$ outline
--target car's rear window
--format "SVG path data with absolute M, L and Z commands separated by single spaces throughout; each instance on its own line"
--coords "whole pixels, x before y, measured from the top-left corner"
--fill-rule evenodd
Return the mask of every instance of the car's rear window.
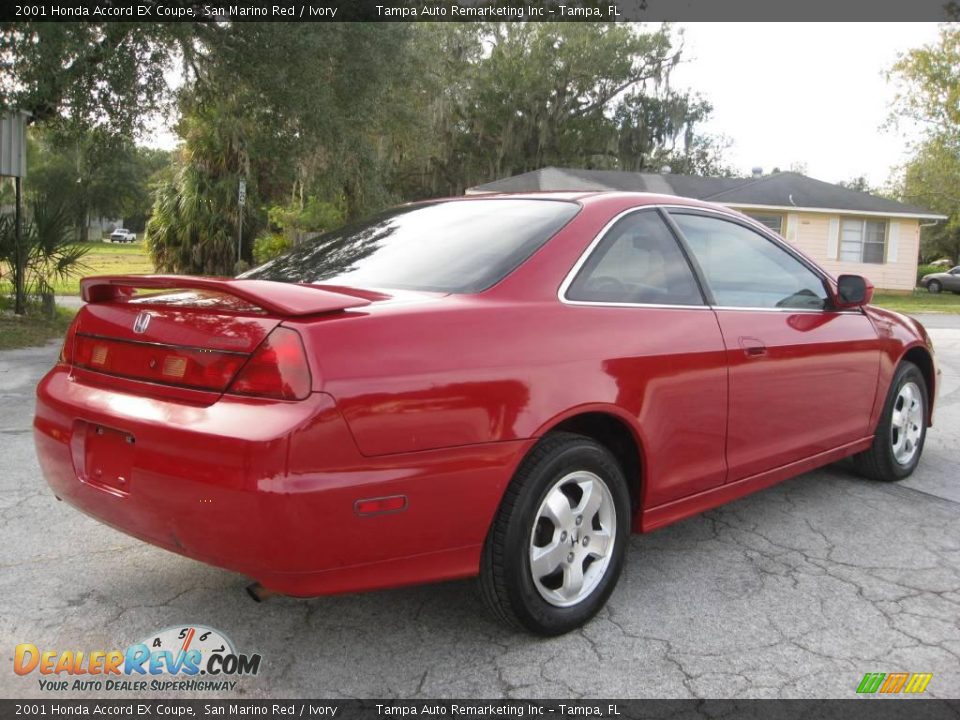
M 507 275 L 539 248 L 577 213 L 580 206 L 569 201 L 497 198 L 486 200 L 456 200 L 401 207 L 380 214 L 370 219 L 323 234 L 240 276 L 244 278 L 292 282 L 327 283 L 361 287 L 460 293 L 473 293 L 489 288 Z

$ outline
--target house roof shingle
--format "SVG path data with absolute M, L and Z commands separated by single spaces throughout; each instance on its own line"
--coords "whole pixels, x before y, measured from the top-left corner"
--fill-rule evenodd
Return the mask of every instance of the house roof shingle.
M 879 197 L 818 180 L 793 172 L 781 172 L 759 177 L 741 178 L 704 177 L 681 175 L 547 167 L 469 188 L 468 193 L 528 192 L 535 191 L 612 191 L 645 192 L 674 195 L 736 206 L 765 206 L 781 208 L 815 209 L 912 216 L 935 219 L 947 219 L 923 207 Z

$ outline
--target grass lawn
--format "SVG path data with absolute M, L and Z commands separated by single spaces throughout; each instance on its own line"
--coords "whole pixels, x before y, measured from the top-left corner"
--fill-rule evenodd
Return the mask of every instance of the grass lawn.
M 0 297 L 0 350 L 4 350 L 41 345 L 49 340 L 63 337 L 75 314 L 76 310 L 58 307 L 54 318 L 45 318 L 36 307 L 31 307 L 26 316 L 16 316 L 12 314 L 13 301 L 6 297 Z
M 926 312 L 960 314 L 960 295 L 949 292 L 943 292 L 935 295 L 928 292 L 924 289 L 917 289 L 910 295 L 875 293 L 872 301 L 873 305 L 904 313 L 928 313 Z
M 87 244 L 90 249 L 82 261 L 85 266 L 77 275 L 56 286 L 56 294 L 69 295 L 79 295 L 79 277 L 91 275 L 120 274 L 147 274 L 156 272 L 142 239 L 134 243 L 126 244 L 103 242 L 92 242 Z
M 55 292 L 59 295 L 79 295 L 79 281 L 82 276 L 113 274 L 147 274 L 156 272 L 142 240 L 131 244 L 126 244 L 103 242 L 91 242 L 86 244 L 89 250 L 82 260 L 83 266 L 71 277 L 55 284 Z M 9 283 L 0 283 L 0 294 L 10 294 L 11 290 Z
M 49 340 L 63 336 L 76 311 L 58 307 L 55 318 L 46 318 L 37 307 L 31 307 L 26 316 L 20 317 L 12 315 L 12 288 L 8 282 L 0 281 L 0 350 L 42 345 Z M 84 265 L 74 276 L 55 284 L 55 292 L 60 295 L 79 295 L 79 278 L 90 275 L 115 274 L 135 274 L 154 273 L 154 268 L 142 240 L 132 244 L 117 244 L 106 242 L 88 242 L 89 251 L 82 261 Z

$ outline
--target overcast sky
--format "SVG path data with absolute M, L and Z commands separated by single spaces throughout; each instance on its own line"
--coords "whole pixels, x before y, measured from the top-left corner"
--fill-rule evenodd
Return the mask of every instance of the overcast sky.
M 880 128 L 888 115 L 896 88 L 883 76 L 902 52 L 937 40 L 938 31 L 936 23 L 686 23 L 674 26 L 684 30 L 684 62 L 672 75 L 676 87 L 689 87 L 699 91 L 714 105 L 713 117 L 705 129 L 728 136 L 734 142 L 726 156 L 735 169 L 748 173 L 753 166 L 761 166 L 767 173 L 775 167 L 785 170 L 795 163 L 805 164 L 809 175 L 833 183 L 864 175 L 874 187 L 887 183 L 891 167 L 902 163 L 911 131 L 889 132 Z
M 713 117 L 702 129 L 726 136 L 733 142 L 725 157 L 737 172 L 748 173 L 756 165 L 768 172 L 776 166 L 785 171 L 795 164 L 805 165 L 808 175 L 830 182 L 846 181 L 864 174 L 872 186 L 883 187 L 889 180 L 892 167 L 904 162 L 911 129 L 903 127 L 899 133 L 880 129 L 888 116 L 895 89 L 883 76 L 902 52 L 935 41 L 939 32 L 935 23 L 678 23 L 673 26 L 684 31 L 684 61 L 673 73 L 674 86 L 696 89 L 714 105 Z M 148 144 L 172 149 L 178 139 L 163 122 L 156 122 Z M 171 80 L 179 83 L 179 73 L 172 73 Z

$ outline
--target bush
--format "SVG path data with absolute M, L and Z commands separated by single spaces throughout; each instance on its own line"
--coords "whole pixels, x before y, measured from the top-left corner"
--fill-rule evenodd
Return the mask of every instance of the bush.
M 9 268 L 7 275 L 12 286 L 16 310 L 23 310 L 23 302 L 27 296 L 40 299 L 49 316 L 53 317 L 55 310 L 53 299 L 56 282 L 62 282 L 87 268 L 82 259 L 91 248 L 74 241 L 68 211 L 62 202 L 45 196 L 38 196 L 31 204 L 23 225 L 19 252 L 20 266 L 16 262 L 17 253 L 14 218 L 9 215 L 0 215 L 0 264 Z
M 917 284 L 918 286 L 923 276 L 933 273 L 949 271 L 949 267 L 929 265 L 919 265 L 917 269 Z
M 283 233 L 270 233 L 272 234 L 262 235 L 254 241 L 253 252 L 253 258 L 256 265 L 262 264 L 278 256 L 287 250 L 291 244 L 289 239 Z
M 257 237 L 253 246 L 253 258 L 255 265 L 260 265 L 280 255 L 293 246 L 308 240 L 325 231 L 340 225 L 344 222 L 344 213 L 336 204 L 319 200 L 313 196 L 302 202 L 293 201 L 284 206 L 276 205 L 267 209 L 270 231 Z

